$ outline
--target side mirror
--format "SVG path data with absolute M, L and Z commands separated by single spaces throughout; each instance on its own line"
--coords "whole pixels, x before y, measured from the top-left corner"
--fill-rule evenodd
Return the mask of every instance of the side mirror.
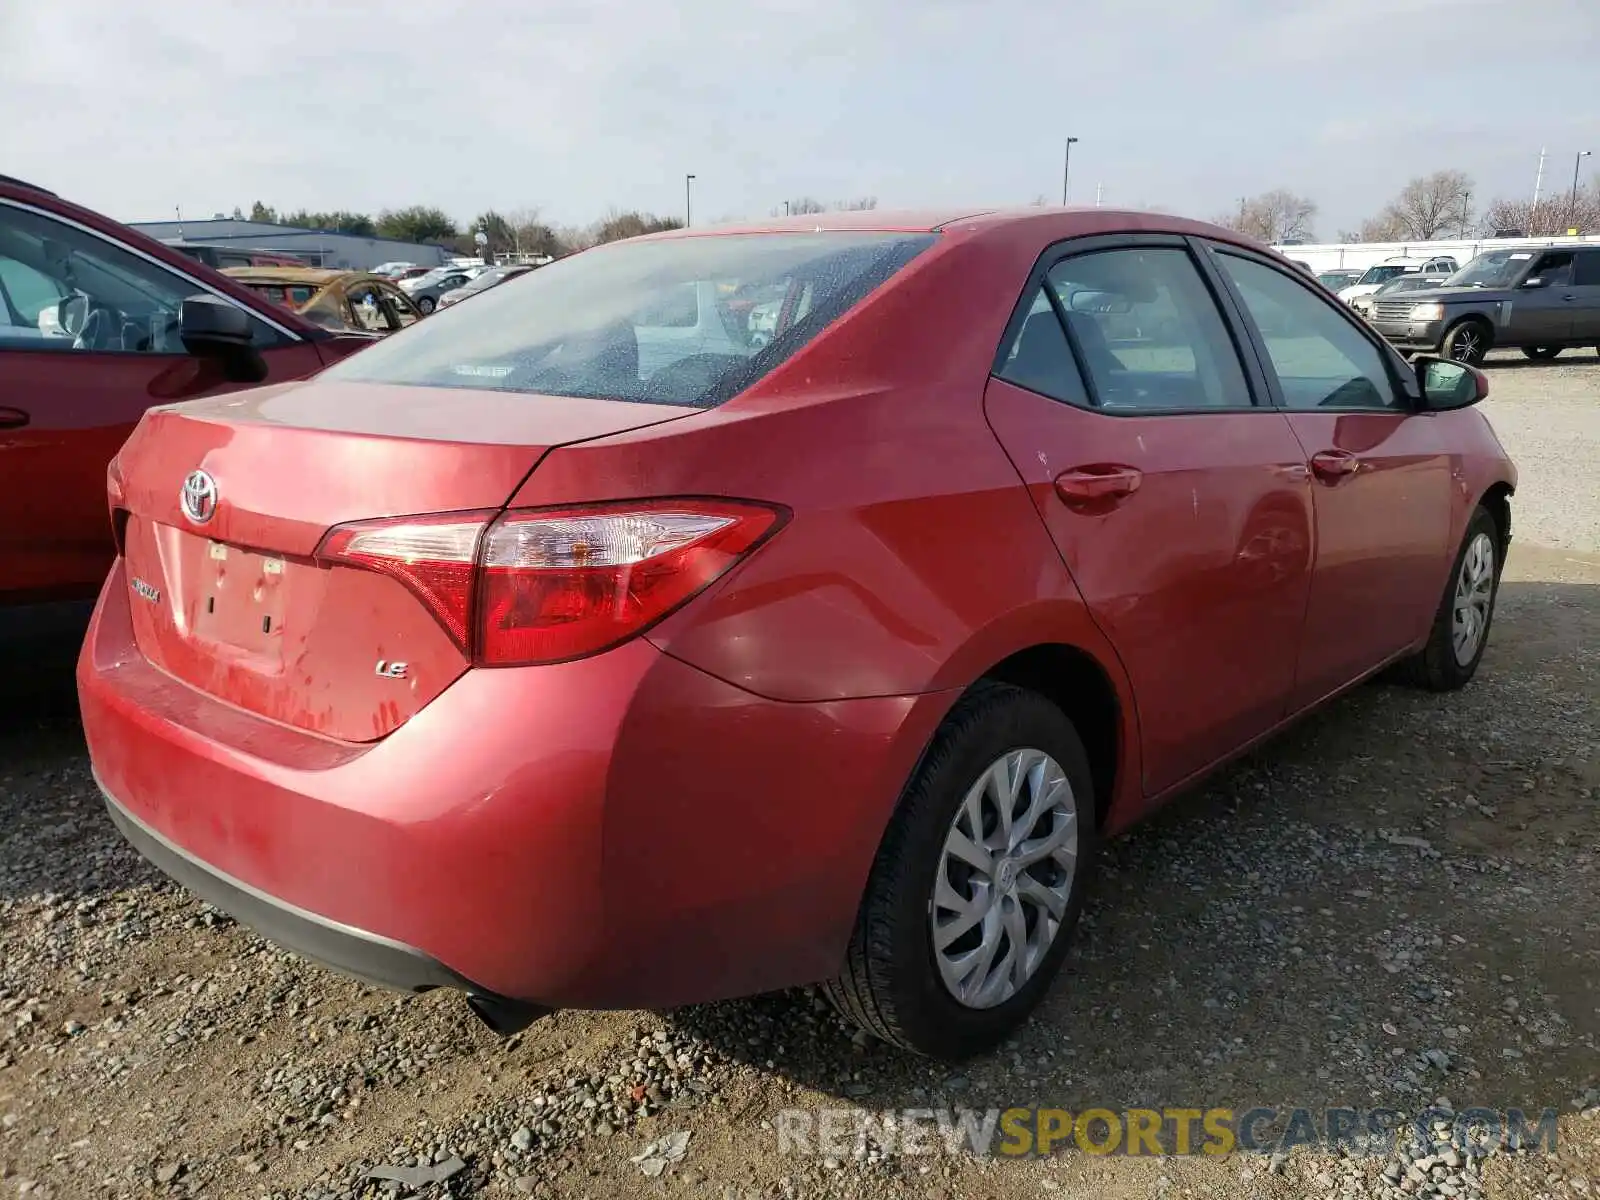
M 1538 289 L 1547 286 L 1547 282 L 1542 276 L 1533 276 L 1523 281 L 1520 287 L 1524 289 Z
M 1429 355 L 1419 355 L 1412 360 L 1421 392 L 1424 409 L 1428 411 L 1449 411 L 1468 407 L 1486 398 L 1489 393 L 1488 377 L 1476 368 L 1460 362 Z
M 196 357 L 218 360 L 230 382 L 259 383 L 268 375 L 266 363 L 253 344 L 249 316 L 235 305 L 211 296 L 202 295 L 185 299 L 181 305 L 179 321 L 180 338 L 187 352 Z

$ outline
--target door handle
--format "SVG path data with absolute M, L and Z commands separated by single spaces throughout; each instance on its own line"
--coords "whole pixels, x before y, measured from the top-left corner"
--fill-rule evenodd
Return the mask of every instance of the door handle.
M 1361 460 L 1349 451 L 1339 450 L 1325 450 L 1312 456 L 1311 461 L 1312 470 L 1320 480 L 1332 483 L 1358 472 L 1361 468 Z
M 0 406 L 0 429 L 10 429 L 24 427 L 30 423 L 31 417 L 28 412 L 8 406 Z
M 1054 485 L 1058 497 L 1070 507 L 1119 502 L 1138 490 L 1142 480 L 1142 473 L 1136 468 L 1111 464 L 1095 464 L 1067 470 L 1056 477 Z

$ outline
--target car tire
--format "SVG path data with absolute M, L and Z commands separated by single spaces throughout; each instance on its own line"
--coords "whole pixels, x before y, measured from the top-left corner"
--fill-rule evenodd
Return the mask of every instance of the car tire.
M 1505 541 L 1494 517 L 1480 504 L 1473 513 L 1452 568 L 1424 649 L 1400 664 L 1402 678 L 1413 685 L 1440 692 L 1460 689 L 1473 678 L 1488 641 L 1503 563 Z M 1476 614 L 1473 641 L 1463 650 L 1457 643 L 1456 614 L 1471 597 L 1477 600 L 1469 605 Z
M 422 314 L 428 315 L 434 312 L 436 307 L 436 302 L 433 298 L 424 296 L 417 301 L 417 307 Z
M 1526 347 L 1522 348 L 1523 355 L 1530 360 L 1539 361 L 1547 361 L 1555 359 L 1562 351 L 1563 347 L 1542 346 L 1538 347 Z
M 1441 348 L 1445 357 L 1474 366 L 1480 365 L 1492 344 L 1493 332 L 1487 323 L 1478 319 L 1470 318 L 1460 322 L 1448 331 L 1442 341 Z
M 835 1008 L 878 1039 L 929 1057 L 956 1061 L 992 1049 L 1022 1023 L 1047 990 L 1069 946 L 1095 854 L 1095 799 L 1088 759 L 1078 733 L 1062 711 L 1039 694 L 1008 685 L 983 683 L 961 698 L 941 725 L 904 791 L 874 861 L 842 972 L 823 989 Z M 1070 869 L 1053 855 L 1011 874 L 1018 862 L 1003 851 L 994 855 L 987 875 L 950 847 L 958 835 L 982 843 L 1008 842 L 986 783 L 1016 778 L 1020 790 L 1011 810 L 1032 811 L 1040 796 L 1053 797 L 1056 807 L 1044 810 L 1054 839 L 1071 827 L 1075 841 Z M 960 933 L 941 950 L 934 935 L 938 913 L 958 911 L 938 897 L 971 903 L 968 914 L 987 913 Z M 976 964 L 966 982 L 995 984 L 986 996 L 977 989 L 963 1002 L 945 980 L 965 954 Z M 995 969 L 1012 962 L 1013 928 L 1020 931 L 1034 963 L 1031 974 Z M 1041 887 L 1049 891 L 1056 924 L 1052 935 L 1045 908 L 1034 899 Z M 1042 846 L 1044 840 L 1026 838 L 1032 830 L 1013 826 L 1025 845 Z

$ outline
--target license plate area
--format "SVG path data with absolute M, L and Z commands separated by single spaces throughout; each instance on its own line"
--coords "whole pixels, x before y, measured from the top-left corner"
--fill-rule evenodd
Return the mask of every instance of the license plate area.
M 189 551 L 196 564 L 188 599 L 192 636 L 223 650 L 268 663 L 281 664 L 289 605 L 291 570 L 282 557 L 256 552 L 197 537 Z

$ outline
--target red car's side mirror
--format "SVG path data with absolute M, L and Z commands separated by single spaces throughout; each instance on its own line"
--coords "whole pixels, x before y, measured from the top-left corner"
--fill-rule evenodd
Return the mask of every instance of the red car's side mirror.
M 1435 356 L 1419 355 L 1413 360 L 1424 408 L 1429 411 L 1448 411 L 1468 407 L 1486 398 L 1489 393 L 1489 380 L 1483 371 L 1467 364 Z

